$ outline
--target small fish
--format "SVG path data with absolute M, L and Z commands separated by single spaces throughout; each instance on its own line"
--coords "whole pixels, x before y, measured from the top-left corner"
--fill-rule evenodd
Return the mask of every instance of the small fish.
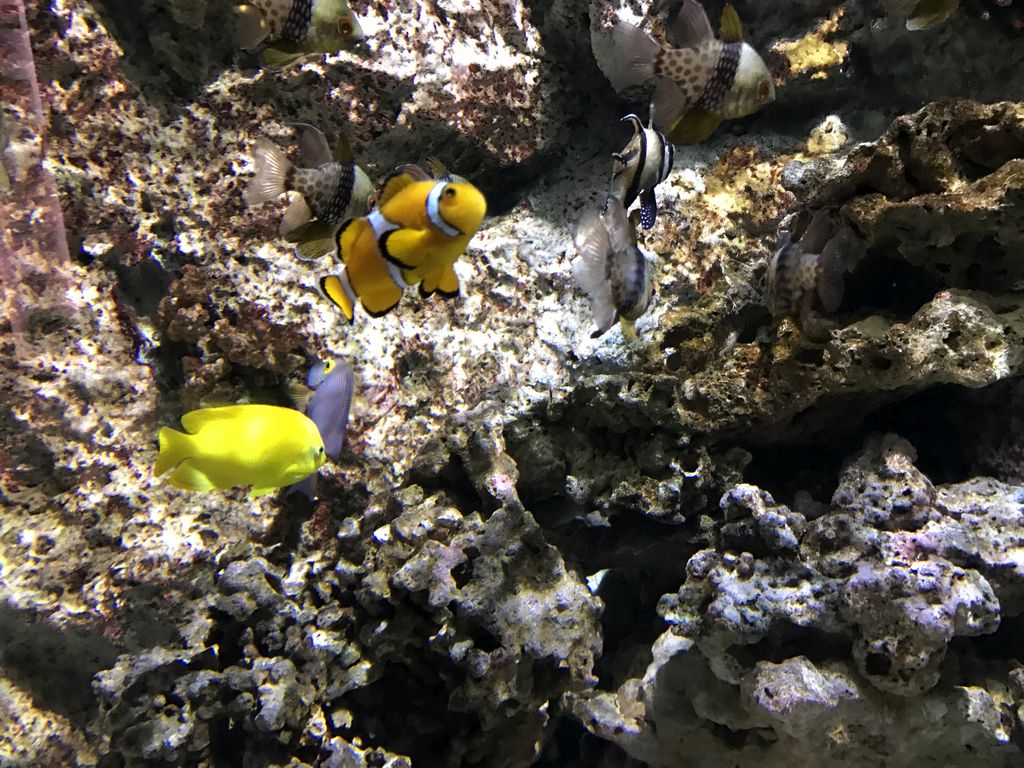
M 673 47 L 664 47 L 639 27 L 620 21 L 612 30 L 614 46 L 624 58 L 623 65 L 607 75 L 617 91 L 657 78 L 651 109 L 652 124 L 664 133 L 676 145 L 696 144 L 707 139 L 723 120 L 748 116 L 775 99 L 774 84 L 763 59 L 750 45 L 743 41 L 740 20 L 732 6 L 727 4 L 723 10 L 721 22 L 721 40 L 715 38 L 706 13 L 697 0 L 684 0 L 670 28 Z
M 306 386 L 313 391 L 305 405 L 305 413 L 316 425 L 323 440 L 327 457 L 335 461 L 339 458 L 344 442 L 354 387 L 354 375 L 352 369 L 347 363 L 330 360 L 313 365 L 307 377 Z M 286 495 L 298 491 L 311 499 L 315 498 L 317 474 L 312 474 L 288 489 Z
M 922 31 L 938 26 L 949 20 L 956 12 L 960 4 L 960 0 L 883 0 L 883 4 L 890 12 L 906 17 L 906 28 L 911 31 Z
M 835 313 L 842 304 L 844 292 L 844 255 L 852 246 L 854 237 L 850 229 L 844 229 L 828 240 L 818 253 L 811 251 L 822 239 L 811 230 L 817 226 L 813 223 L 800 242 L 795 242 L 789 232 L 785 235 L 767 269 L 766 304 L 775 318 L 790 316 L 799 318 L 800 326 L 809 337 L 815 340 L 826 339 L 831 325 L 816 313 L 815 296 L 826 313 Z
M 611 182 L 612 194 L 620 200 L 626 210 L 639 196 L 641 205 L 640 223 L 644 229 L 649 229 L 656 223 L 657 207 L 654 191 L 655 186 L 666 178 L 672 170 L 674 159 L 674 147 L 663 134 L 651 128 L 645 128 L 637 116 L 631 113 L 622 119 L 633 124 L 634 136 L 621 153 L 613 154 L 613 168 Z
M 453 266 L 481 225 L 486 212 L 486 199 L 476 187 L 467 182 L 436 180 L 417 166 L 402 166 L 386 182 L 377 207 L 365 216 L 347 221 L 336 233 L 337 255 L 345 266 L 344 272 L 323 277 L 319 283 L 321 292 L 342 311 L 348 321 L 352 323 L 357 299 L 372 317 L 382 316 L 396 307 L 406 287 L 419 284 L 420 294 L 425 297 L 437 292 L 448 298 L 458 295 L 459 285 Z
M 316 425 L 310 418 L 296 410 L 276 406 L 251 404 L 198 409 L 187 413 L 181 419 L 185 434 L 164 426 L 159 433 L 159 453 L 154 472 L 157 477 L 172 469 L 170 484 L 180 489 L 200 491 L 221 490 L 237 486 L 251 486 L 249 498 L 267 494 L 278 488 L 295 483 L 316 472 L 325 462 L 325 447 Z
M 311 261 L 332 250 L 334 244 L 333 235 L 338 225 L 349 218 L 362 215 L 368 211 L 375 193 L 369 177 L 354 161 L 347 139 L 342 135 L 332 153 L 324 134 L 310 124 L 295 124 L 298 134 L 302 167 L 293 166 L 279 147 L 264 139 L 257 140 L 254 150 L 256 172 L 245 193 L 247 203 L 252 206 L 277 199 L 287 192 L 291 200 L 279 226 L 281 237 L 296 244 L 300 258 Z
M 634 222 L 628 219 L 625 209 L 618 198 L 609 196 L 602 214 L 587 213 L 579 223 L 575 237 L 578 255 L 573 265 L 573 274 L 578 285 L 589 297 L 597 329 L 591 336 L 595 338 L 605 333 L 621 318 L 631 322 L 637 319 L 648 309 L 652 292 L 652 268 L 644 252 L 637 246 Z
M 236 37 L 239 47 L 250 53 L 259 53 L 264 63 L 272 67 L 284 67 L 307 55 L 333 53 L 360 43 L 364 34 L 346 0 L 251 0 L 236 7 L 237 19 Z

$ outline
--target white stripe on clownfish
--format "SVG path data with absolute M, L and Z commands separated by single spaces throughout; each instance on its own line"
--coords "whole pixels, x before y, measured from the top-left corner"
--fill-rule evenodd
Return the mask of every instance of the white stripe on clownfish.
M 378 240 L 384 234 L 399 228 L 399 226 L 391 222 L 381 213 L 379 209 L 375 208 L 366 215 L 366 219 L 373 231 L 375 240 Z
M 386 266 L 390 277 L 397 286 L 403 290 L 404 290 L 410 286 L 404 279 L 401 272 L 401 268 L 390 260 L 386 260 Z
M 440 196 L 448 185 L 448 183 L 438 182 L 431 189 L 427 196 L 426 203 L 426 210 L 428 218 L 432 224 L 449 237 L 457 237 L 462 233 L 443 219 L 439 207 Z

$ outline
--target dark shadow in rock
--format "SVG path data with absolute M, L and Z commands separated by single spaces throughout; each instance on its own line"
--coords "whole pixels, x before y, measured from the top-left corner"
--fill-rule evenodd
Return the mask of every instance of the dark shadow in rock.
M 30 612 L 18 610 L 8 605 L 0 605 L 0 655 L 5 675 L 16 685 L 30 695 L 38 707 L 64 715 L 79 728 L 84 728 L 92 722 L 96 713 L 96 703 L 91 686 L 93 675 L 113 665 L 119 651 L 114 644 L 92 631 L 73 627 L 61 630 L 50 625 L 42 618 Z
M 920 308 L 933 299 L 936 293 L 944 287 L 942 282 L 927 270 L 910 264 L 899 258 L 888 255 L 884 245 L 873 249 L 846 279 L 846 286 L 842 304 L 838 310 L 839 313 L 857 312 L 858 316 L 878 312 L 884 313 L 891 320 L 908 321 Z
M 26 486 L 39 488 L 44 495 L 51 498 L 65 492 L 74 486 L 77 482 L 73 473 L 64 468 L 57 468 L 55 456 L 30 423 L 14 417 L 10 407 L 0 409 L 0 433 L 3 437 L 3 446 L 0 452 L 9 468 L 10 478 L 19 488 Z M 63 423 L 61 415 L 46 401 L 38 399 L 38 408 L 32 411 L 35 416 L 43 416 L 38 411 L 53 410 L 52 417 L 58 425 Z

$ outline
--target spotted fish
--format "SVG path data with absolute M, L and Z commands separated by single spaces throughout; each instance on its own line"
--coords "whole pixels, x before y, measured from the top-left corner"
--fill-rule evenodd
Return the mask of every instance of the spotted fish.
M 920 31 L 930 29 L 946 22 L 955 14 L 960 4 L 960 0 L 882 0 L 888 11 L 906 17 L 906 28 L 911 31 Z
M 613 168 L 611 182 L 611 194 L 618 198 L 627 210 L 639 196 L 640 202 L 640 222 L 643 229 L 649 229 L 655 224 L 657 209 L 654 187 L 670 175 L 674 160 L 674 147 L 663 134 L 651 128 L 645 128 L 637 116 L 631 113 L 622 119 L 631 123 L 634 130 L 634 136 L 621 153 L 613 154 Z
M 342 136 L 333 153 L 323 133 L 311 125 L 296 124 L 300 147 L 300 160 L 304 167 L 295 167 L 287 159 L 283 151 L 267 140 L 258 140 L 254 149 L 256 173 L 246 192 L 246 200 L 251 206 L 278 199 L 282 194 L 289 193 L 291 201 L 280 223 L 279 232 L 286 240 L 295 243 L 300 256 L 305 259 L 315 259 L 334 248 L 334 230 L 342 221 L 365 214 L 372 204 L 374 189 L 367 175 L 353 160 L 347 140 Z
M 264 63 L 272 67 L 283 67 L 309 54 L 332 53 L 356 45 L 363 37 L 362 31 L 346 0 L 251 0 L 236 7 L 237 19 L 236 37 L 240 48 L 249 52 L 259 53 Z
M 597 328 L 591 337 L 598 337 L 613 327 L 616 321 L 623 320 L 630 324 L 648 309 L 652 293 L 652 269 L 646 256 L 636 244 L 635 227 L 618 198 L 609 196 L 602 214 L 587 213 L 578 224 L 575 241 L 578 254 L 573 266 L 573 272 L 577 285 L 588 295 Z
M 639 27 L 620 21 L 612 30 L 614 46 L 622 60 L 622 66 L 607 74 L 617 91 L 657 78 L 651 109 L 652 124 L 664 133 L 674 144 L 694 144 L 706 140 L 723 120 L 739 118 L 753 113 L 775 99 L 774 84 L 763 59 L 750 45 L 742 41 L 742 28 L 738 17 L 731 5 L 726 5 L 722 15 L 721 39 L 716 39 L 704 9 L 696 0 L 684 0 L 670 28 L 671 47 L 664 47 Z

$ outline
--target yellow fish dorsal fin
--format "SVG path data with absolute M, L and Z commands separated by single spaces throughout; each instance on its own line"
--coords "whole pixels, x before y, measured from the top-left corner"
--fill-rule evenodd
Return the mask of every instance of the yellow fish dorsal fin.
M 202 408 L 188 412 L 181 417 L 181 423 L 187 433 L 194 435 L 205 425 L 212 422 L 237 418 L 239 414 L 237 410 L 240 406 L 223 406 Z
M 354 162 L 354 156 L 351 149 L 350 143 L 347 137 L 343 131 L 339 136 L 335 145 L 333 153 L 334 158 L 338 163 L 350 164 Z
M 742 27 L 739 16 L 731 3 L 726 3 L 721 14 L 720 25 L 721 37 L 724 42 L 729 43 L 734 43 L 742 41 Z
M 693 107 L 681 118 L 675 122 L 665 134 L 675 145 L 691 145 L 701 143 L 711 136 L 721 122 L 720 117 L 701 108 Z
M 398 171 L 390 176 L 385 182 L 382 191 L 378 200 L 378 208 L 397 195 L 404 189 L 410 185 L 419 181 L 409 169 L 417 166 L 402 166 Z

